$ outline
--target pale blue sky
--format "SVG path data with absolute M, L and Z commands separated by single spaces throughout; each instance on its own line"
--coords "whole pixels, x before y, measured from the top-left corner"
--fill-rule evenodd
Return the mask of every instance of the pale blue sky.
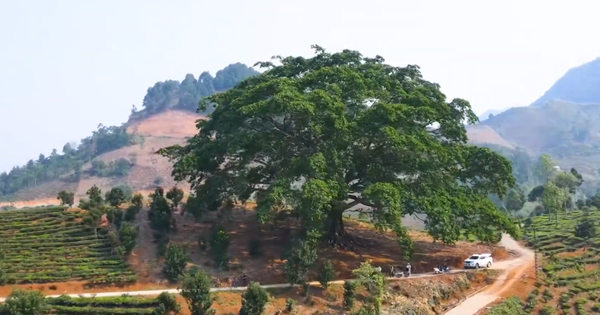
M 237 61 L 251 64 L 274 55 L 309 55 L 311 44 L 318 44 L 329 50 L 356 49 L 367 55 L 381 54 L 393 65 L 419 64 L 427 79 L 438 82 L 449 97 L 461 97 L 470 101 L 478 114 L 488 109 L 527 105 L 543 94 L 550 85 L 570 68 L 600 57 L 598 1 L 476 1 L 326 0 L 280 1 L 272 0 L 234 1 L 172 0 L 168 1 L 144 0 L 28 0 L 12 1 L 4 0 L 0 12 L 0 148 L 0 172 L 55 149 L 61 149 L 65 143 L 86 137 L 100 123 L 107 125 L 120 124 L 126 120 L 133 103 L 140 107 L 147 88 L 156 82 L 168 79 L 182 80 L 187 72 L 199 75 L 204 69 L 213 72 Z

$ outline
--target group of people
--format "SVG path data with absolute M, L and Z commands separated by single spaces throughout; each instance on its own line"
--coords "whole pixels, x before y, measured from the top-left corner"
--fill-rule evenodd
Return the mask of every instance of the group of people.
M 404 276 L 406 277 L 410 276 L 410 275 L 412 271 L 412 267 L 410 263 L 407 263 L 407 264 L 403 273 L 400 268 L 396 269 L 394 266 L 390 266 L 390 274 L 392 277 L 396 277 L 400 276 L 400 277 Z
M 244 287 L 248 285 L 248 278 L 245 272 L 244 274 L 240 277 L 242 278 L 238 277 L 233 278 L 232 282 L 231 283 L 231 287 L 236 287 L 240 286 L 240 280 L 243 287 Z
M 439 270 L 442 272 L 446 272 L 449 271 L 449 268 L 446 262 L 443 262 L 445 263 L 439 266 Z

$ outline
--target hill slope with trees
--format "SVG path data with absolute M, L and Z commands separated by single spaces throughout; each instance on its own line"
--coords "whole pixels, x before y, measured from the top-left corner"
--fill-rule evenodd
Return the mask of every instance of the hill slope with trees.
M 196 113 L 199 100 L 203 97 L 227 90 L 245 79 L 259 73 L 252 68 L 240 63 L 234 63 L 218 71 L 214 77 L 208 72 L 204 72 L 197 78 L 192 74 L 187 74 L 183 81 L 170 80 L 158 82 L 148 89 L 143 101 L 142 109 L 133 108 L 128 122 L 120 126 L 103 126 L 101 123 L 92 135 L 83 139 L 78 143 L 67 143 L 60 149 L 54 149 L 49 156 L 42 154 L 21 166 L 16 166 L 8 172 L 0 173 L 0 200 L 25 200 L 54 197 L 61 190 L 85 192 L 93 183 L 111 185 L 124 183 L 138 189 L 150 186 L 156 182 L 169 181 L 171 168 L 160 156 L 154 157 L 152 150 L 157 150 L 162 147 L 183 142 L 185 138 L 194 134 L 181 134 L 181 126 L 189 125 L 193 129 L 195 120 L 203 117 L 212 111 L 210 107 L 200 113 Z
M 477 126 L 467 126 L 469 138 L 473 143 L 489 145 L 497 149 L 501 147 L 508 148 L 519 148 L 535 159 L 544 153 L 550 154 L 562 169 L 568 169 L 574 167 L 582 173 L 589 180 L 595 181 L 600 174 L 600 128 L 596 123 L 600 118 L 600 58 L 571 69 L 563 76 L 543 95 L 530 106 L 512 108 L 483 120 Z
M 509 147 L 508 143 L 512 146 L 522 148 L 534 158 L 544 153 L 551 154 L 562 168 L 575 167 L 582 172 L 591 176 L 596 176 L 600 167 L 600 126 L 594 122 L 600 120 L 600 105 L 581 105 L 559 101 L 553 101 L 538 107 L 523 107 L 513 108 L 490 118 L 473 127 L 469 127 L 470 135 L 476 135 L 477 128 L 488 128 L 494 131 L 504 142 L 491 137 L 470 137 L 474 142 L 487 143 Z

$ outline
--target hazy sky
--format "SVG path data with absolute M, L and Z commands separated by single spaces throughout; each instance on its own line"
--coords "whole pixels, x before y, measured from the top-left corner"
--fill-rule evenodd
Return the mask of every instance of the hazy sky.
M 311 44 L 318 44 L 329 50 L 356 49 L 367 55 L 381 55 L 392 65 L 419 64 L 426 79 L 440 83 L 447 96 L 467 98 L 479 114 L 489 109 L 528 105 L 541 95 L 570 68 L 600 57 L 598 6 L 594 1 L 498 1 L 496 6 L 489 1 L 317 0 L 290 1 L 274 0 L 233 1 L 175 0 L 166 1 L 146 0 L 22 0 L 2 2 L 0 13 L 0 149 L 0 172 L 56 148 L 60 150 L 65 143 L 86 137 L 100 123 L 112 125 L 125 122 L 133 103 L 140 108 L 147 88 L 156 82 L 168 79 L 182 80 L 187 72 L 197 75 L 206 70 L 213 72 L 237 61 L 249 64 L 278 55 L 309 55 Z

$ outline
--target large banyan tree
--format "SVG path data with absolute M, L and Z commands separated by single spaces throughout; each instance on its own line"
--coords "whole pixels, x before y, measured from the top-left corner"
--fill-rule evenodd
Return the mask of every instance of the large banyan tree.
M 500 231 L 516 234 L 516 226 L 486 197 L 492 193 L 501 196 L 514 184 L 510 162 L 492 150 L 467 144 L 465 122 L 475 123 L 477 118 L 467 101 L 457 98 L 448 103 L 438 84 L 424 80 L 418 66 L 395 67 L 385 64 L 383 57 L 366 58 L 356 51 L 347 50 L 332 54 L 315 45 L 315 57 L 273 57 L 277 64 L 269 62 L 257 63 L 266 70 L 261 74 L 247 79 L 231 89 L 204 99 L 199 106 L 217 106 L 209 120 L 197 122 L 198 133 L 183 146 L 173 146 L 159 151 L 173 161 L 175 180 L 188 180 L 207 209 L 228 202 L 256 199 L 258 218 L 264 222 L 273 217 L 274 212 L 285 210 L 293 213 L 301 224 L 304 235 L 316 235 L 341 245 L 353 243 L 353 239 L 344 229 L 343 214 L 350 209 L 367 212 L 377 228 L 395 231 L 408 256 L 413 246 L 401 219 L 409 214 L 424 218 L 428 231 L 433 237 L 446 243 L 454 243 L 465 230 L 487 240 Z

